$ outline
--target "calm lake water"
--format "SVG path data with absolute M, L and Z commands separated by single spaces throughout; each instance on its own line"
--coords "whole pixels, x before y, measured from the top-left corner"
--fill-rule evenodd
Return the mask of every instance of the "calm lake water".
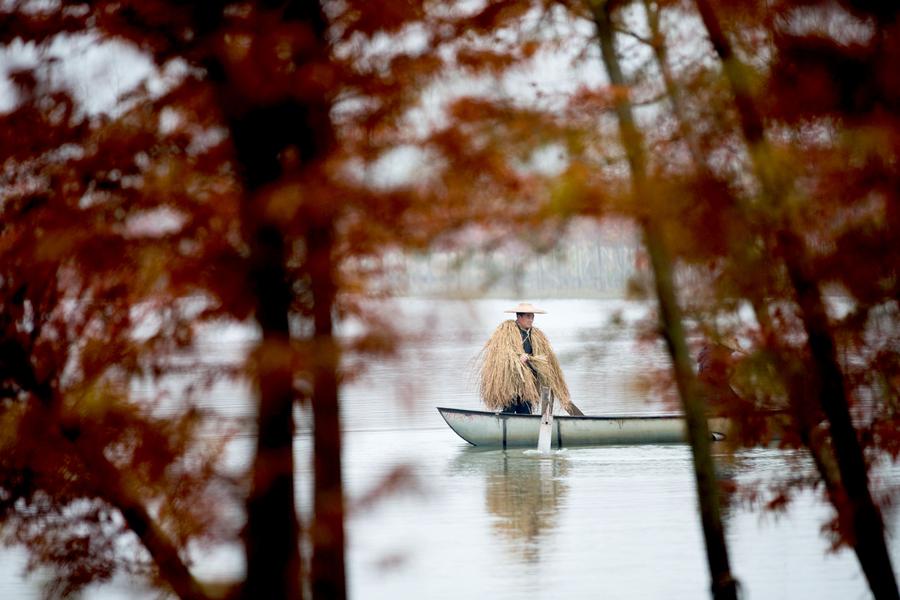
M 397 466 L 406 465 L 415 484 L 354 509 L 348 520 L 348 574 L 351 597 L 359 600 L 387 598 L 588 599 L 708 599 L 708 577 L 688 446 L 680 445 L 568 449 L 543 456 L 526 450 L 484 451 L 469 446 L 446 427 L 435 406 L 479 408 L 471 369 L 477 352 L 514 300 L 434 301 L 403 299 L 384 307 L 412 338 L 397 358 L 374 364 L 342 390 L 346 486 L 351 507 Z M 726 523 L 732 569 L 742 583 L 744 599 L 850 599 L 871 597 L 853 554 L 846 549 L 832 554 L 821 528 L 832 512 L 816 492 L 800 492 L 786 512 L 773 515 L 737 502 L 727 508 Z M 635 379 L 649 367 L 667 362 L 662 348 L 635 344 L 636 323 L 648 310 L 642 304 L 617 300 L 532 300 L 550 311 L 535 322 L 550 338 L 560 358 L 575 402 L 588 414 L 654 413 L 672 408 L 648 396 Z M 718 457 L 721 474 L 738 483 L 772 484 L 812 467 L 803 455 L 766 447 Z M 6 550 L 0 573 L 0 598 L 39 597 L 36 583 L 21 578 L 22 553 Z M 232 576 L 241 569 L 240 548 L 224 548 L 198 558 L 197 574 L 206 577 Z M 231 328 L 209 332 L 206 351 L 218 356 L 239 357 L 251 342 L 248 329 Z M 247 389 L 224 384 L 209 401 L 225 414 L 250 414 Z M 300 431 L 297 449 L 301 510 L 309 509 L 308 431 Z M 126 581 L 88 591 L 87 598 L 141 597 Z M 878 469 L 876 493 L 898 486 L 900 475 L 892 465 Z M 234 445 L 235 462 L 247 460 L 251 440 L 241 440 Z M 893 512 L 886 515 L 891 534 L 897 531 L 898 517 Z M 897 542 L 890 540 L 895 566 L 900 562 Z

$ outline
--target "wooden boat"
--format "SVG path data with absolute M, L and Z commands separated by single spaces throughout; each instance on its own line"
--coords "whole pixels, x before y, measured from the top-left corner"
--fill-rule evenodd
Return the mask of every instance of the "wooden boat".
M 647 444 L 686 443 L 685 419 L 679 415 L 618 415 L 614 416 L 554 416 L 552 422 L 551 447 Z M 441 407 L 437 407 L 441 415 L 453 431 L 466 441 L 475 446 L 506 448 L 511 447 L 537 447 L 541 415 L 513 414 Z M 712 440 L 717 441 L 725 439 L 729 422 L 723 418 L 709 418 L 709 424 Z

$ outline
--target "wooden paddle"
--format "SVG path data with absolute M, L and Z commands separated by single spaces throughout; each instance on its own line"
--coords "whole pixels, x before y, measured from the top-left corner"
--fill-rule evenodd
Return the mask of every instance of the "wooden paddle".
M 538 451 L 544 454 L 549 454 L 551 445 L 553 416 L 553 411 L 554 397 L 549 388 L 541 386 L 541 420 L 538 443 Z
M 583 412 L 575 405 L 570 400 L 569 408 L 567 411 L 570 415 L 577 416 L 585 416 Z

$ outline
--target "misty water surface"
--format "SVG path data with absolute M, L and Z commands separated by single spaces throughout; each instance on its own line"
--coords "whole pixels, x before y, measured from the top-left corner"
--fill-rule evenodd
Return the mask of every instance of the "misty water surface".
M 446 427 L 434 406 L 479 408 L 471 369 L 479 349 L 514 300 L 440 301 L 403 298 L 383 307 L 410 338 L 396 358 L 377 360 L 343 389 L 344 463 L 348 504 L 355 509 L 348 519 L 348 574 L 351 597 L 358 599 L 401 598 L 581 599 L 708 598 L 708 578 L 688 447 L 681 445 L 565 449 L 544 457 L 527 450 L 481 450 L 469 446 Z M 870 597 L 852 552 L 828 553 L 829 542 L 820 530 L 831 511 L 816 492 L 800 492 L 784 514 L 763 513 L 739 501 L 726 508 L 726 524 L 733 571 L 743 584 L 744 599 L 847 599 Z M 672 409 L 637 383 L 638 376 L 667 362 L 661 345 L 636 344 L 637 321 L 648 312 L 643 304 L 618 300 L 530 300 L 550 311 L 535 322 L 550 337 L 566 374 L 574 401 L 588 414 L 653 413 Z M 718 457 L 721 477 L 740 483 L 763 482 L 763 486 L 812 467 L 802 454 L 763 448 Z M 237 360 L 254 340 L 249 330 L 239 326 L 208 331 L 201 353 L 226 360 Z M 0 574 L 0 597 L 39 597 L 37 582 L 21 580 L 22 553 L 8 550 Z M 232 547 L 199 554 L 196 571 L 202 577 L 232 577 L 242 569 L 240 548 Z M 222 383 L 208 398 L 208 406 L 229 415 L 251 415 L 248 387 Z M 407 465 L 415 483 L 360 508 L 357 503 L 398 465 Z M 309 432 L 301 421 L 297 453 L 301 510 L 307 513 L 310 502 Z M 122 581 L 87 592 L 87 598 L 153 597 Z M 253 440 L 245 435 L 232 449 L 234 463 L 246 462 Z M 878 490 L 900 483 L 896 468 L 878 469 Z M 896 514 L 886 515 L 891 532 L 897 531 Z M 900 558 L 892 539 L 895 566 Z

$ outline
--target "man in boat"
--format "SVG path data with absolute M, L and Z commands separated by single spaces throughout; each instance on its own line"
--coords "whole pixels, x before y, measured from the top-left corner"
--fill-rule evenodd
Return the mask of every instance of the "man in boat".
M 540 410 L 540 390 L 542 386 L 549 388 L 557 402 L 568 414 L 584 415 L 572 402 L 559 363 L 545 334 L 533 326 L 535 314 L 547 314 L 544 310 L 539 309 L 528 303 L 521 303 L 515 307 L 503 312 L 516 314 L 516 318 L 503 321 L 489 338 L 480 355 L 479 391 L 486 406 L 491 410 L 510 413 L 529 414 Z

